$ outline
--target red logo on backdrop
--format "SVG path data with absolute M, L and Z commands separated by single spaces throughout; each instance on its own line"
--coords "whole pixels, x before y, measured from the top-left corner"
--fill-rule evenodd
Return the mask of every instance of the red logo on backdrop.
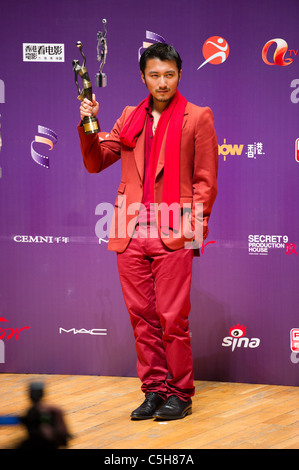
M 290 342 L 291 350 L 294 352 L 299 352 L 299 329 L 297 328 L 295 328 L 290 331 Z
M 298 163 L 299 161 L 299 137 L 297 140 L 296 138 L 295 147 L 295 158 Z
M 226 40 L 219 36 L 214 36 L 207 39 L 204 44 L 202 50 L 203 55 L 206 60 L 199 66 L 197 70 L 198 70 L 206 64 L 210 63 L 214 65 L 222 64 L 227 58 L 229 54 L 229 46 Z
M 286 254 L 289 255 L 293 254 L 297 255 L 296 249 L 295 248 L 295 244 L 291 243 L 286 243 Z
M 15 335 L 15 339 L 18 340 L 20 332 L 26 329 L 27 329 L 31 328 L 28 326 L 24 326 L 26 327 L 18 328 L 13 328 L 7 327 L 9 328 L 4 328 L 0 327 L 0 340 L 5 339 L 9 340 L 10 339 Z M 9 321 L 2 317 L 0 317 L 0 321 L 3 322 L 7 322 Z
M 246 327 L 238 324 L 230 328 L 229 333 L 232 337 L 243 337 L 246 333 Z
M 285 66 L 289 65 L 293 62 L 293 58 L 289 58 L 285 59 L 285 55 L 288 50 L 288 45 L 286 41 L 280 38 L 276 38 L 271 40 L 266 43 L 262 51 L 262 58 L 264 62 L 268 65 L 274 65 Z M 274 44 L 276 44 L 276 49 L 273 55 L 273 62 L 268 61 L 268 52 L 269 48 Z M 294 52 L 296 56 L 298 52 L 298 51 L 291 50 L 290 53 Z

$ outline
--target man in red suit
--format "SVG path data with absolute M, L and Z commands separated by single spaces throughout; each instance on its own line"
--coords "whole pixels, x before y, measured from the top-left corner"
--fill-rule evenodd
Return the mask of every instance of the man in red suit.
M 177 90 L 181 77 L 181 57 L 171 45 L 156 43 L 146 49 L 140 59 L 141 77 L 150 94 L 136 107 L 126 107 L 109 134 L 85 134 L 81 122 L 78 127 L 84 164 L 90 173 L 100 172 L 121 158 L 121 176 L 109 238 L 108 249 L 116 251 L 119 274 L 124 297 L 134 331 L 137 359 L 137 370 L 145 397 L 143 403 L 131 413 L 131 419 L 179 419 L 191 414 L 194 391 L 192 357 L 188 318 L 190 310 L 190 292 L 193 256 L 199 253 L 199 248 L 208 234 L 208 222 L 217 191 L 218 149 L 213 116 L 210 108 L 201 108 L 187 101 Z M 85 116 L 97 115 L 99 106 L 94 95 L 92 102 L 86 99 L 80 104 L 81 121 Z

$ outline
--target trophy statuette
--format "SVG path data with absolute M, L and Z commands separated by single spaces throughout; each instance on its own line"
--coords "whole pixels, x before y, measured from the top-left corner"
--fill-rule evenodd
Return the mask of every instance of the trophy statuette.
M 75 73 L 75 81 L 79 94 L 78 98 L 81 102 L 86 98 L 92 102 L 92 86 L 86 66 L 86 58 L 82 50 L 83 46 L 79 40 L 76 44 L 79 49 L 81 54 L 83 58 L 83 62 L 81 67 L 78 60 L 73 60 L 73 70 Z M 99 128 L 97 119 L 93 116 L 85 116 L 82 121 L 83 126 L 85 134 L 99 133 Z M 82 90 L 80 90 L 78 83 L 78 74 L 82 79 Z
M 102 22 L 104 26 L 104 33 L 100 32 L 102 31 L 97 32 L 97 61 L 101 62 L 100 63 L 100 66 L 99 71 L 96 75 L 95 79 L 96 83 L 96 86 L 101 87 L 105 87 L 107 84 L 107 78 L 106 74 L 102 72 L 102 70 L 104 66 L 106 61 L 107 51 L 107 42 L 106 37 L 107 31 L 106 27 L 107 21 L 106 19 L 102 19 Z

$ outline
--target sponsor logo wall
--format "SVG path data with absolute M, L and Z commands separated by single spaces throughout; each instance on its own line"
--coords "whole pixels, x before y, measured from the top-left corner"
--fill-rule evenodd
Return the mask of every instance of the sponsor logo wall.
M 107 136 L 126 105 L 137 105 L 148 93 L 140 79 L 138 61 L 144 49 L 154 42 L 171 42 L 184 59 L 180 91 L 188 100 L 200 106 L 209 106 L 213 111 L 218 141 L 219 167 L 219 190 L 209 224 L 209 237 L 201 246 L 199 259 L 194 260 L 190 322 L 196 379 L 292 385 L 299 386 L 299 291 L 298 287 L 299 211 L 299 73 L 298 3 L 286 0 L 283 21 L 277 8 L 269 14 L 268 6 L 257 0 L 240 2 L 213 0 L 209 2 L 188 0 L 184 3 L 153 0 L 151 17 L 145 16 L 143 2 L 112 0 L 105 4 L 90 0 L 89 9 L 93 14 L 85 13 L 81 2 L 53 2 L 45 7 L 36 0 L 29 2 L 17 1 L 3 5 L 1 30 L 5 39 L 0 45 L 0 236 L 1 258 L 0 309 L 0 372 L 111 375 L 136 376 L 136 361 L 133 334 L 119 284 L 115 255 L 107 250 L 108 233 L 120 176 L 119 162 L 98 175 L 89 175 L 84 168 L 78 139 L 79 105 L 72 61 L 80 58 L 76 42 L 82 42 L 92 86 L 100 105 L 101 139 Z M 108 78 L 106 87 L 96 88 L 97 56 L 97 32 L 102 27 L 101 18 L 107 18 L 108 52 L 104 70 Z

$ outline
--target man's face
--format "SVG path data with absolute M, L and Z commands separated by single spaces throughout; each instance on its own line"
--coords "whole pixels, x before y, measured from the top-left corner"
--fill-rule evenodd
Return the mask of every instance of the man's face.
M 171 100 L 176 92 L 181 75 L 181 69 L 179 72 L 178 70 L 176 62 L 171 60 L 161 61 L 159 58 L 147 59 L 144 75 L 141 71 L 142 81 L 145 83 L 150 93 L 152 94 L 154 101 L 163 102 L 167 102 Z

